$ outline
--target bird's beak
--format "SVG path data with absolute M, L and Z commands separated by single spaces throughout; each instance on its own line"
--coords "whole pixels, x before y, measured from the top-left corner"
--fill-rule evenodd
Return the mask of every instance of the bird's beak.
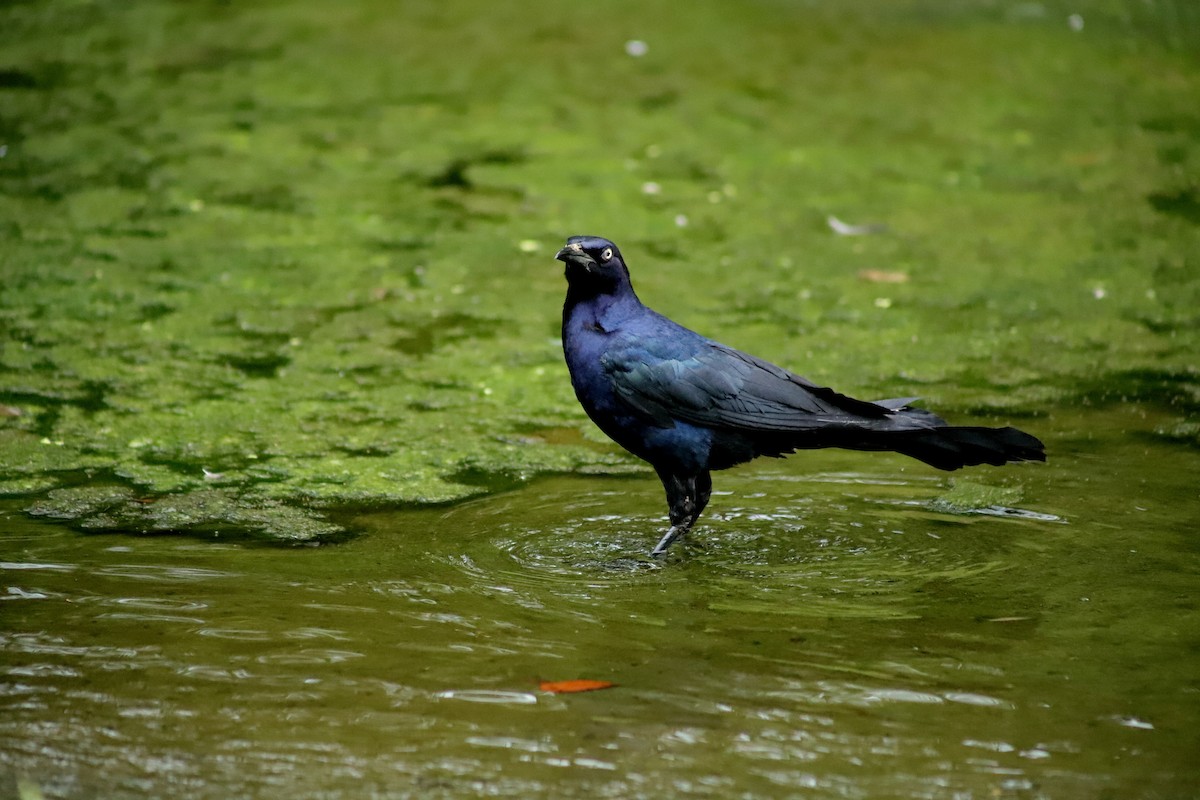
M 579 243 L 570 243 L 559 250 L 555 257 L 558 260 L 565 262 L 569 260 L 574 260 L 585 256 Z
M 558 260 L 568 264 L 574 263 L 590 270 L 592 265 L 595 263 L 593 258 L 584 252 L 580 244 L 576 243 L 569 243 L 557 252 L 555 258 Z

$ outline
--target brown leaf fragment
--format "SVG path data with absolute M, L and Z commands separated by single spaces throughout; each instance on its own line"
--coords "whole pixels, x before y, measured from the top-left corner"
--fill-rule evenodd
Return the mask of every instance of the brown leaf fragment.
M 909 279 L 908 273 L 875 269 L 865 269 L 858 272 L 858 277 L 863 280 L 874 283 L 884 283 L 893 284 L 906 283 Z

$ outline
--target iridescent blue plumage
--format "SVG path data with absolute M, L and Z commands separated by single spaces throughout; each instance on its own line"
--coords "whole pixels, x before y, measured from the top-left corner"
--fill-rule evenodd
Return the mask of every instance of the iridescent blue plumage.
M 970 465 L 1046 459 L 1041 441 L 1014 428 L 952 427 L 928 411 L 909 407 L 910 399 L 869 402 L 857 400 L 812 383 L 784 369 L 711 340 L 672 321 L 643 305 L 636 295 L 619 249 L 611 241 L 595 236 L 573 236 L 556 256 L 564 264 L 568 287 L 562 329 L 564 352 L 576 395 L 589 417 L 612 439 L 653 466 L 666 488 L 672 526 L 653 551 L 657 556 L 696 522 L 711 493 L 710 471 L 724 469 L 762 455 L 778 457 L 797 450 L 828 447 L 897 451 L 947 471 Z

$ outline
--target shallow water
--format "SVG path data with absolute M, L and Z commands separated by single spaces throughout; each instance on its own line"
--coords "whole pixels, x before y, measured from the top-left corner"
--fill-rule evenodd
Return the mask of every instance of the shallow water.
M 955 480 L 892 456 L 821 452 L 720 474 L 711 512 L 688 544 L 660 564 L 645 557 L 663 520 L 654 477 L 549 477 L 517 491 L 448 507 L 380 513 L 357 521 L 367 533 L 343 544 L 290 548 L 167 537 L 84 536 L 8 511 L 0 540 L 1 613 L 0 786 L 11 797 L 17 776 L 61 797 L 667 797 L 1184 797 L 1200 790 L 1197 580 L 1200 568 L 1195 532 L 1200 453 L 1143 436 L 1150 422 L 1127 410 L 1108 410 L 1072 420 L 1088 437 L 1051 439 L 1049 465 L 972 472 L 967 479 L 1016 500 L 1006 513 L 950 513 L 939 500 Z M 615 680 L 616 688 L 580 695 L 545 695 L 537 681 L 573 678 Z

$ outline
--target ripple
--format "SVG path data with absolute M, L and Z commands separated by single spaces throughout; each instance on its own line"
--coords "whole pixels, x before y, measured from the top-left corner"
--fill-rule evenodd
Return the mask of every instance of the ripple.
M 540 530 L 536 529 L 522 530 L 517 534 L 493 539 L 490 543 L 499 557 L 504 573 L 518 581 L 538 585 L 550 584 L 568 586 L 582 580 L 591 586 L 625 583 L 639 574 L 663 568 L 661 563 L 647 557 L 631 557 L 629 552 L 647 552 L 655 535 L 632 534 L 620 529 L 616 538 L 588 537 L 577 538 L 572 527 L 564 529 Z
M 348 613 L 352 614 L 365 613 L 377 613 L 379 609 L 367 606 L 357 605 L 326 603 L 303 603 L 302 607 L 319 611 L 330 611 L 340 613 Z
M 282 666 L 306 666 L 341 663 L 359 658 L 363 658 L 365 654 L 352 651 L 310 648 L 294 653 L 282 653 L 261 655 L 257 659 L 258 663 Z
M 57 664 L 31 664 L 11 667 L 5 670 L 6 674 L 13 676 L 30 677 L 58 677 L 77 678 L 82 676 L 81 672 L 73 667 Z
M 49 593 L 37 590 L 29 591 L 17 586 L 7 586 L 5 596 L 0 597 L 0 601 L 25 600 L 31 600 L 57 598 L 64 596 L 59 593 Z
M 441 699 L 458 700 L 475 703 L 527 705 L 538 703 L 538 697 L 532 693 L 495 690 L 445 690 L 437 693 L 434 696 Z
M 77 569 L 77 565 L 39 562 L 22 562 L 0 561 L 0 569 L 7 570 L 46 570 L 60 572 L 68 572 Z
M 241 641 L 266 641 L 272 638 L 271 634 L 265 631 L 252 629 L 220 628 L 201 628 L 196 631 L 200 636 Z
M 176 674 L 186 677 L 222 682 L 243 682 L 251 679 L 255 676 L 246 669 L 234 669 L 205 665 L 186 665 L 175 670 Z
M 1012 704 L 1007 701 L 981 694 L 966 692 L 951 691 L 943 694 L 947 701 L 965 704 L 986 707 L 1012 708 Z
M 865 704 L 873 704 L 879 702 L 921 703 L 922 704 L 940 704 L 945 702 L 944 698 L 934 693 L 898 688 L 877 688 L 863 691 L 859 698 L 859 702 Z
M 238 573 L 191 567 L 180 567 L 165 565 L 116 565 L 96 570 L 95 574 L 110 577 L 118 577 L 139 580 L 171 582 L 195 582 L 223 578 L 238 577 Z
M 110 612 L 97 615 L 94 619 L 121 620 L 128 620 L 148 622 L 175 622 L 193 624 L 203 624 L 206 620 L 201 618 L 176 615 L 128 612 Z
M 28 654 L 40 654 L 64 656 L 74 656 L 98 659 L 132 660 L 151 652 L 155 649 L 149 646 L 133 647 L 119 647 L 104 645 L 72 645 L 63 638 L 42 633 L 22 633 L 7 635 L 0 632 L 0 646 L 4 651 Z
M 200 601 L 153 597 L 122 597 L 105 599 L 104 603 L 156 611 L 176 611 L 181 612 L 202 610 L 210 607 L 208 603 Z
M 549 525 L 536 525 L 527 520 L 502 522 L 496 526 L 490 519 L 465 519 L 462 527 L 479 531 L 465 552 L 432 555 L 433 560 L 463 576 L 453 582 L 457 586 L 465 585 L 498 601 L 544 612 L 552 606 L 556 614 L 578 616 L 582 620 L 595 620 L 594 604 L 597 594 L 642 582 L 647 574 L 663 570 L 663 564 L 645 555 L 657 537 L 656 527 L 626 516 L 608 515 Z M 572 603 L 550 603 L 546 600 L 566 600 Z
M 750 480 L 769 482 L 880 486 L 895 486 L 906 487 L 922 485 L 938 485 L 941 479 L 935 476 L 926 477 L 908 476 L 903 478 L 881 477 L 877 474 L 848 471 L 849 472 L 833 472 L 809 474 L 766 473 L 754 475 Z
M 1003 741 L 993 741 L 970 739 L 965 739 L 962 743 L 964 746 L 988 750 L 999 753 L 1007 753 L 1014 752 L 1016 749 L 1013 745 Z
M 1135 729 L 1146 730 L 1154 730 L 1155 727 L 1153 723 L 1131 716 L 1114 716 L 1111 719 L 1121 726 Z
M 283 634 L 286 638 L 303 640 L 310 639 L 328 639 L 338 641 L 349 641 L 351 637 L 347 636 L 343 631 L 338 630 L 313 627 L 305 627 L 287 631 Z
M 881 503 L 926 510 L 935 514 L 956 517 L 984 516 L 1066 524 L 1067 520 L 1057 515 L 1001 505 L 991 505 L 966 507 L 940 499 L 926 500 L 909 500 L 894 501 L 882 500 Z
M 496 748 L 534 753 L 543 752 L 552 752 L 557 749 L 547 742 L 510 736 L 471 736 L 466 739 L 468 744 L 484 747 Z

